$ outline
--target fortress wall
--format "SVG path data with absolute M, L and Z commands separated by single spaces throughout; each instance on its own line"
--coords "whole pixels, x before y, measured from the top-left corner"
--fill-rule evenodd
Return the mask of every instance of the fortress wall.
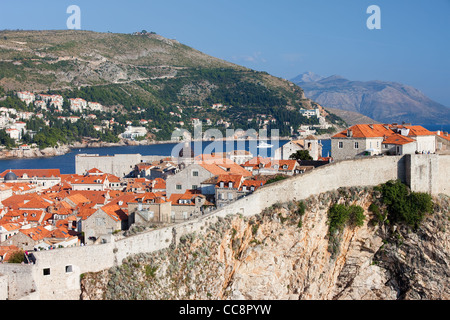
M 437 173 L 438 187 L 436 191 L 435 189 L 435 192 L 442 193 L 448 195 L 450 195 L 450 155 L 445 155 L 447 156 L 439 156 L 438 159 L 438 165 L 439 169 Z
M 3 300 L 7 300 L 8 298 L 8 276 L 2 275 L 0 273 L 0 301 Z
M 96 154 L 79 154 L 75 156 L 75 174 L 83 174 L 87 171 L 93 168 L 96 168 L 106 173 L 109 173 L 121 177 L 128 174 L 134 170 L 134 166 L 142 162 L 148 162 L 159 161 L 167 156 L 143 156 L 140 154 L 118 154 L 111 156 L 100 156 Z
M 2 263 L 4 264 L 0 264 L 0 300 L 16 300 L 28 296 L 32 294 L 36 291 L 36 286 L 33 280 L 33 267 L 29 265 Z
M 204 230 L 211 224 L 215 223 L 219 217 L 224 217 L 230 214 L 240 214 L 247 216 L 258 214 L 265 208 L 279 202 L 286 202 L 290 200 L 302 200 L 314 195 L 344 187 L 369 186 L 375 186 L 393 179 L 399 179 L 410 184 L 413 191 L 431 190 L 432 194 L 443 193 L 449 194 L 449 182 L 447 178 L 450 167 L 450 156 L 422 155 L 413 155 L 409 157 L 377 157 L 342 161 L 323 166 L 307 173 L 268 185 L 258 190 L 250 196 L 241 199 L 221 209 L 200 218 L 157 230 L 147 232 L 105 244 L 36 252 L 37 264 L 28 269 L 28 274 L 24 276 L 28 283 L 33 283 L 40 299 L 79 299 L 80 289 L 80 274 L 88 272 L 96 272 L 107 269 L 122 263 L 123 259 L 130 255 L 151 252 L 169 247 L 172 242 L 177 242 L 184 235 Z M 18 288 L 11 291 L 11 282 L 21 282 L 22 277 L 8 278 L 10 285 L 9 298 L 20 298 L 25 289 L 20 290 L 20 284 L 13 284 Z M 5 273 L 5 264 L 0 266 L 0 273 L 10 275 L 7 269 Z M 43 275 L 43 268 L 50 268 L 50 275 Z M 67 272 L 66 266 L 71 266 L 71 272 Z
M 449 161 L 450 156 L 419 154 L 417 155 L 405 155 L 407 179 L 406 183 L 410 186 L 411 190 L 419 192 L 424 192 L 436 195 L 439 193 L 448 193 L 448 187 L 446 190 L 445 186 L 448 180 L 448 173 L 450 172 Z
M 106 243 L 106 244 L 75 247 L 45 251 L 33 252 L 36 258 L 36 265 L 33 266 L 33 279 L 38 290 L 39 300 L 61 299 L 76 300 L 80 298 L 80 278 L 81 274 L 89 272 L 96 272 L 110 268 L 114 265 L 115 259 L 113 252 L 113 243 Z M 46 269 L 51 273 L 43 274 Z
M 151 231 L 136 235 L 120 240 L 114 242 L 113 246 L 114 246 L 115 257 L 114 257 L 116 264 L 121 264 L 124 259 L 131 255 L 142 253 L 146 253 L 160 250 L 169 247 L 172 242 L 173 236 L 173 227 L 167 227 L 152 231 Z

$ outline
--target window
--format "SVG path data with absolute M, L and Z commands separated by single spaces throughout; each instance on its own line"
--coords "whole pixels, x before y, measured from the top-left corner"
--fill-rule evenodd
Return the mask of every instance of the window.
M 233 194 L 232 193 L 228 193 L 228 200 L 233 200 Z
M 69 265 L 65 267 L 65 272 L 68 273 L 72 273 L 73 272 L 73 268 L 72 265 Z
M 221 187 L 219 188 L 223 188 L 224 186 L 224 182 L 220 182 L 219 186 Z
M 199 173 L 198 171 L 193 171 L 192 174 L 192 176 L 197 177 L 198 177 Z
M 343 148 L 343 142 L 339 142 L 338 144 L 338 148 L 341 149 Z
M 50 268 L 44 268 L 43 271 L 43 275 L 46 276 L 50 275 Z
M 355 142 L 354 144 L 354 148 L 357 149 L 359 148 L 359 142 Z
M 229 182 L 228 185 L 229 188 L 233 188 L 233 183 L 231 182 Z
M 199 189 L 198 188 L 198 186 L 196 185 L 192 185 L 192 189 L 195 190 Z
M 181 190 L 182 189 L 182 185 L 177 184 L 176 187 L 177 190 Z

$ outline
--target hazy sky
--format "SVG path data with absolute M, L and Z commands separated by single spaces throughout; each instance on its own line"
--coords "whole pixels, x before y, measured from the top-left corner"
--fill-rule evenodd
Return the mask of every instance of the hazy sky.
M 53 29 L 67 29 L 66 22 L 70 15 L 66 12 L 68 5 L 78 5 L 81 10 L 81 29 L 104 32 L 129 33 L 142 30 L 153 31 L 165 37 L 172 38 L 213 56 L 280 77 L 290 79 L 303 72 L 310 71 L 325 76 L 338 74 L 352 80 L 376 80 L 395 81 L 414 86 L 439 103 L 450 106 L 450 0 L 280 0 L 276 1 L 258 0 L 129 0 L 125 1 L 81 0 L 18 0 L 12 1 L 0 0 L 0 29 L 23 29 L 30 30 Z M 371 15 L 366 12 L 369 5 L 377 5 L 381 10 L 381 30 L 368 30 L 366 22 Z

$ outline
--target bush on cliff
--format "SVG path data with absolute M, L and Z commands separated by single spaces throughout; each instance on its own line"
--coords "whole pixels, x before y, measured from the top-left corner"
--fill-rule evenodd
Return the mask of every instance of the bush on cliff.
M 393 223 L 403 223 L 415 229 L 417 229 L 425 216 L 426 213 L 431 213 L 433 209 L 433 204 L 431 195 L 419 192 L 410 192 L 406 185 L 400 181 L 390 181 L 382 185 L 381 184 L 382 200 L 387 207 L 389 220 Z
M 363 208 L 359 206 L 355 205 L 350 206 L 343 204 L 335 204 L 328 210 L 328 220 L 329 228 L 328 232 L 329 242 L 329 250 L 332 254 L 332 259 L 336 256 L 339 250 L 340 242 L 340 234 L 346 226 L 357 227 L 362 226 L 364 223 L 365 217 Z

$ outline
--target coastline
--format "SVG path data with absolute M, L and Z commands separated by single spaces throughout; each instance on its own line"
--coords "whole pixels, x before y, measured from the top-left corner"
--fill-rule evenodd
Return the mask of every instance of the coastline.
M 51 147 L 43 149 L 36 148 L 26 149 L 17 149 L 8 150 L 4 149 L 0 151 L 0 160 L 26 159 L 39 158 L 49 158 L 66 154 L 72 152 L 73 149 L 96 148 L 131 146 L 149 145 L 168 144 L 177 144 L 183 141 L 163 140 L 149 140 L 135 141 L 123 139 L 119 143 L 96 142 L 81 142 L 68 145 L 61 145 L 57 147 Z M 207 142 L 210 141 L 233 141 L 238 139 L 223 138 L 214 140 L 206 139 L 197 140 L 195 139 L 191 140 L 192 142 L 199 141 Z M 280 140 L 292 140 L 288 137 L 279 137 Z M 255 140 L 259 140 L 256 138 L 251 138 L 247 139 L 241 139 L 246 141 Z

